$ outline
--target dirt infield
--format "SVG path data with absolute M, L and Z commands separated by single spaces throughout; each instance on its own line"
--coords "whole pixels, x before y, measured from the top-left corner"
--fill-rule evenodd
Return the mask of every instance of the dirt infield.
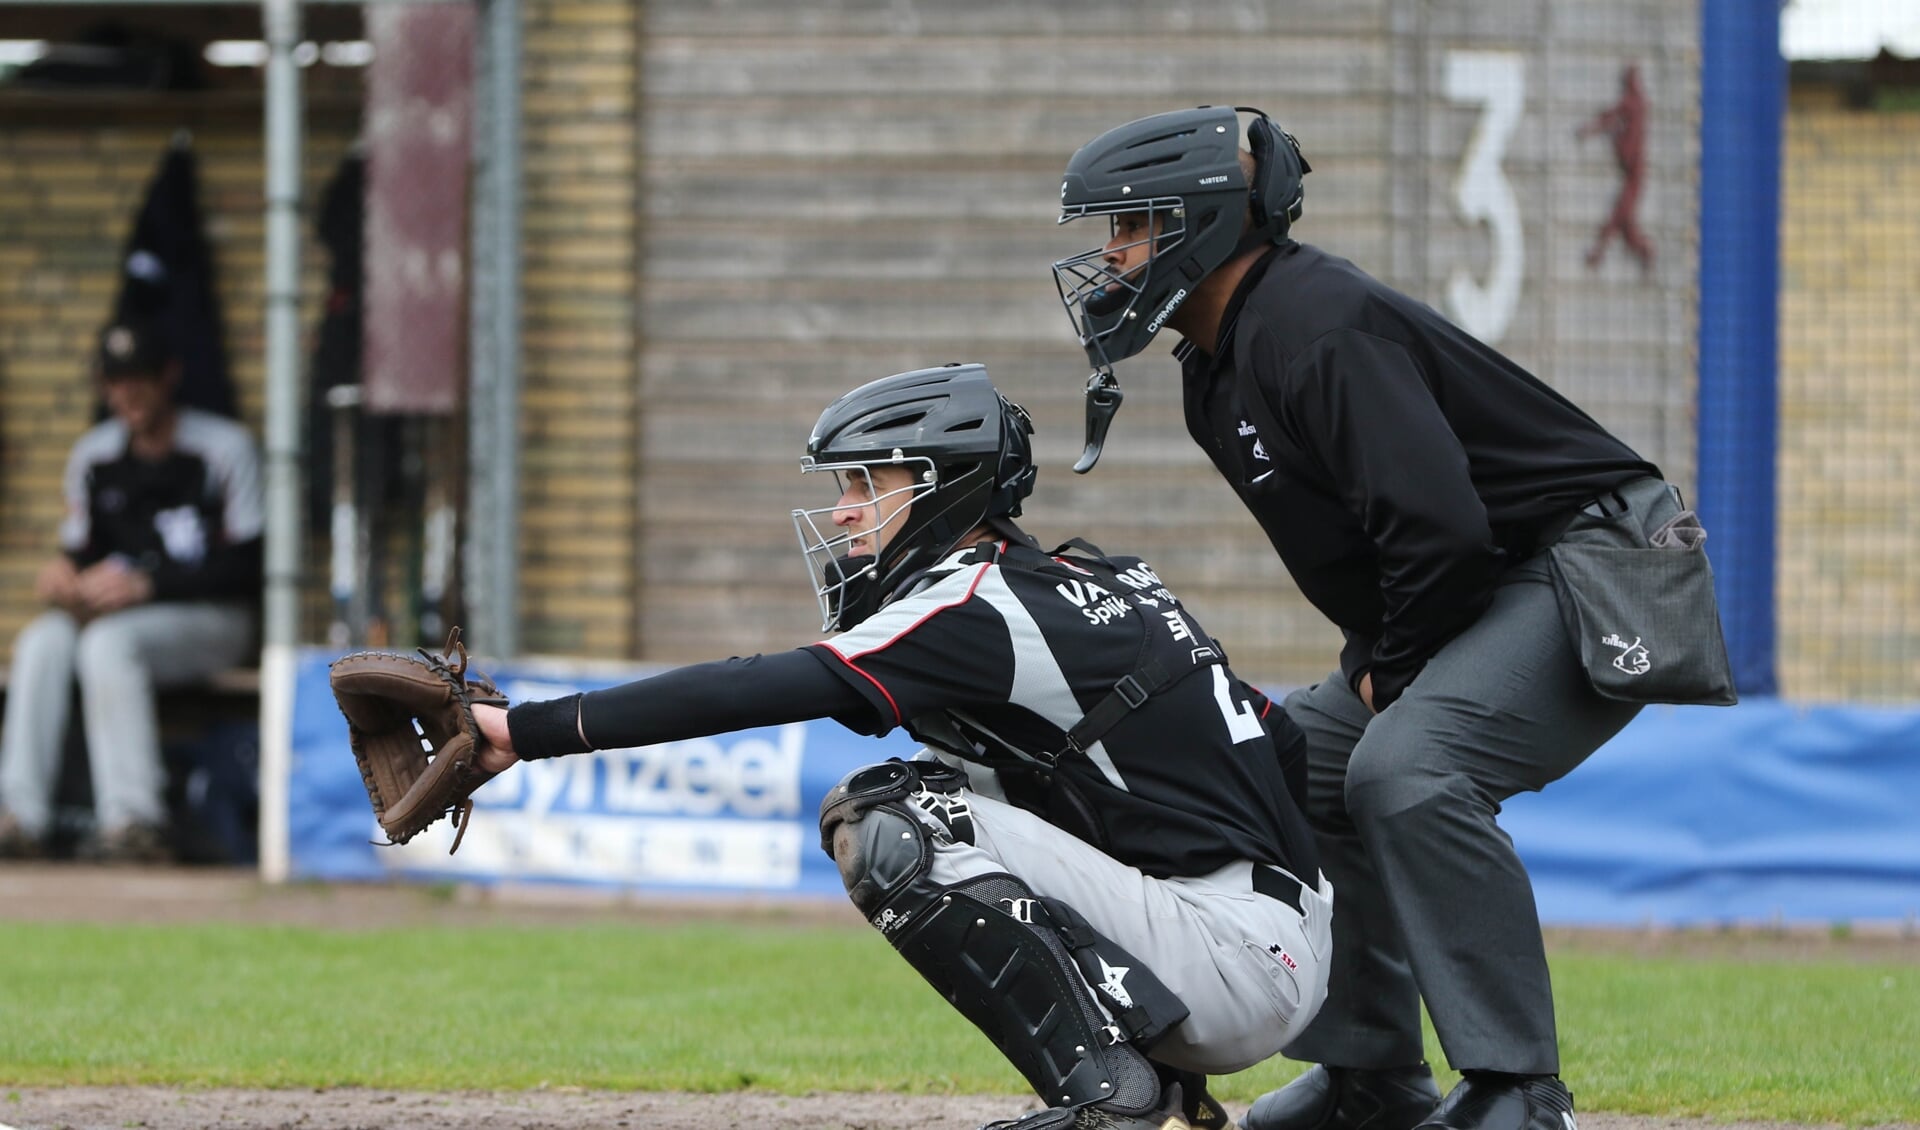
M 718 1130 L 734 1126 L 767 1130 L 877 1130 L 884 1127 L 970 1127 L 1018 1113 L 1028 1105 L 1022 1096 L 908 1096 L 884 1093 L 806 1095 L 633 1093 L 561 1088 L 515 1092 L 393 1092 L 349 1088 L 314 1090 L 198 1090 L 156 1087 L 0 1088 L 0 1130 L 208 1130 L 534 1130 L 538 1128 L 643 1127 L 649 1130 Z M 545 888 L 393 887 L 365 885 L 263 885 L 251 873 L 219 870 L 96 869 L 70 865 L 0 865 L 0 919 L 19 921 L 174 923 L 230 921 L 351 929 L 428 925 L 754 920 L 834 928 L 862 925 L 852 907 L 835 901 L 641 899 Z M 1884 961 L 1920 961 L 1920 944 L 1906 931 L 1842 938 L 1828 932 L 1726 931 L 1555 932 L 1555 945 L 1666 954 L 1695 952 L 1765 961 L 1814 956 Z M 1586 1112 L 1579 1117 L 1585 1130 L 1785 1130 L 1758 1124 L 1717 1124 Z
M 1020 1100 L 1003 1096 L 926 1097 L 883 1094 L 828 1094 L 787 1097 L 756 1094 L 609 1093 L 562 1090 L 509 1093 L 405 1093 L 344 1089 L 320 1091 L 183 1091 L 161 1088 L 71 1088 L 9 1092 L 0 1106 L 0 1130 L 117 1130 L 126 1126 L 154 1130 L 440 1130 L 544 1130 L 633 1127 L 648 1130 L 716 1130 L 751 1127 L 755 1130 L 879 1130 L 895 1128 L 968 1128 L 1019 1112 Z M 1578 1116 L 1582 1130 L 1808 1130 L 1760 1123 L 1717 1123 L 1585 1113 Z

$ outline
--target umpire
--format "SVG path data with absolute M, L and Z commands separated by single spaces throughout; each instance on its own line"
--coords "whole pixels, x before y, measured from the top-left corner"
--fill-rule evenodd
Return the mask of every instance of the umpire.
M 1705 536 L 1654 466 L 1513 361 L 1344 260 L 1288 238 L 1309 167 L 1293 138 L 1254 110 L 1243 150 L 1237 111 L 1220 106 L 1156 115 L 1113 128 L 1075 153 L 1064 174 L 1061 223 L 1094 215 L 1110 222 L 1109 242 L 1053 265 L 1063 300 L 1095 371 L 1088 387 L 1088 448 L 1078 470 L 1092 466 L 1119 398 L 1111 365 L 1143 350 L 1163 324 L 1178 333 L 1187 428 L 1262 526 L 1304 595 L 1345 634 L 1338 672 L 1285 702 L 1308 738 L 1308 816 L 1340 899 L 1329 1002 L 1285 1054 L 1317 1065 L 1253 1106 L 1248 1130 L 1371 1129 L 1572 1130 L 1572 1096 L 1562 1083 L 1549 975 L 1529 877 L 1495 818 L 1507 797 L 1557 781 L 1624 726 L 1644 701 L 1728 701 L 1724 658 L 1704 555 L 1624 554 L 1638 565 L 1571 592 L 1560 556 L 1609 548 L 1696 547 Z M 1617 653 L 1569 632 L 1559 598 L 1615 597 L 1621 614 L 1644 617 L 1670 586 L 1653 574 L 1672 564 L 1709 586 L 1689 599 L 1695 656 L 1657 656 L 1611 631 Z M 1449 1061 L 1464 1077 L 1443 1102 L 1424 1058 L 1419 1006 L 1423 998 Z M 1658 693 L 1604 683 L 1645 678 L 1661 663 L 1675 682 Z

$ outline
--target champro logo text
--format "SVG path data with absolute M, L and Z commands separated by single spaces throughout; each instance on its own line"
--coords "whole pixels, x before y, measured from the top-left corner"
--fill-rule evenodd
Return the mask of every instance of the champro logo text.
M 1176 292 L 1149 323 L 1147 329 L 1149 335 L 1157 333 L 1166 320 L 1180 305 L 1188 295 L 1187 289 L 1182 288 Z

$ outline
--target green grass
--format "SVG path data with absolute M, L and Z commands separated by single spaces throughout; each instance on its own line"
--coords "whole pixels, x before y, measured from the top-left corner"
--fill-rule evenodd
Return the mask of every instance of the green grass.
M 0 1071 L 10 1085 L 111 1084 L 262 1087 L 362 1086 L 411 1089 L 517 1089 L 542 1085 L 632 1089 L 897 1090 L 915 1092 L 1019 1092 L 1023 1085 L 992 1049 L 870 931 L 713 925 L 392 929 L 348 932 L 265 926 L 118 927 L 0 923 Z M 1583 1110 L 1860 1124 L 1920 1120 L 1920 964 L 1865 964 L 1830 959 L 1731 960 L 1557 951 L 1553 959 L 1566 1075 Z M 1299 1066 L 1279 1060 L 1218 1082 L 1219 1094 L 1239 1104 L 1291 1077 Z

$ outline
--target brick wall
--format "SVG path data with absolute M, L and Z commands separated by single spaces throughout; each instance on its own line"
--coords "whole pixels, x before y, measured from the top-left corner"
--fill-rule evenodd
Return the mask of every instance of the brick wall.
M 1788 113 L 1783 179 L 1780 407 L 1778 628 L 1781 690 L 1796 699 L 1911 701 L 1920 685 L 1920 485 L 1920 324 L 1913 299 L 1920 290 L 1920 109 L 1876 112 L 1847 109 L 1833 87 L 1796 88 Z
M 524 345 L 521 500 L 523 648 L 530 652 L 625 658 L 644 650 L 636 635 L 635 507 L 640 476 L 636 440 L 636 74 L 638 11 L 632 0 L 534 0 L 524 5 Z

